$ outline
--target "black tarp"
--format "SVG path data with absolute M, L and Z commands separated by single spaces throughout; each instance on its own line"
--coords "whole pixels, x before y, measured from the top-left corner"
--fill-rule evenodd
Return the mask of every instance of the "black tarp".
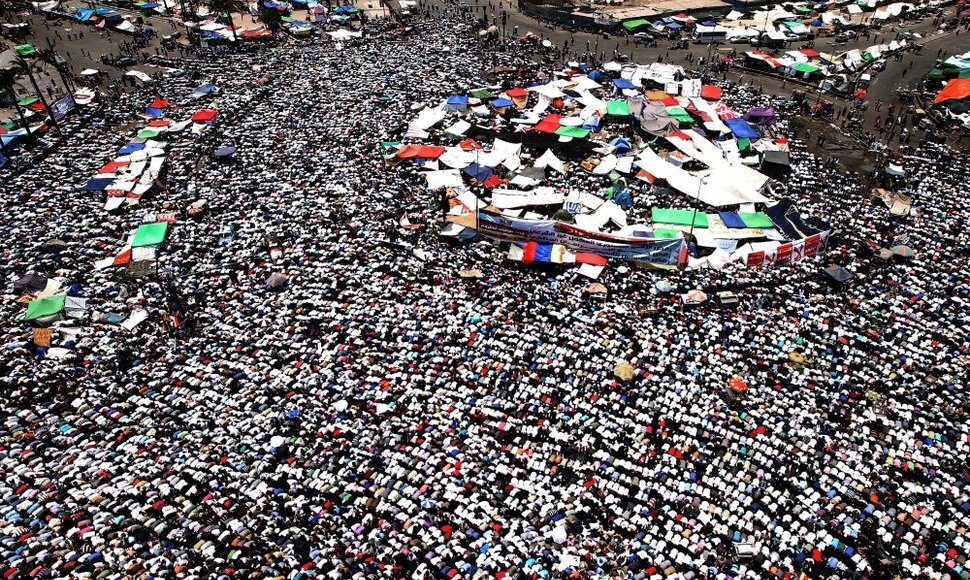
M 788 153 L 783 151 L 768 151 L 763 154 L 761 162 L 760 171 L 769 177 L 779 181 L 785 181 L 791 174 L 790 158 Z
M 837 265 L 833 265 L 823 269 L 823 273 L 830 282 L 841 285 L 852 279 L 852 274 L 842 267 Z
M 798 209 L 791 200 L 783 199 L 774 205 L 767 208 L 765 212 L 776 227 L 780 231 L 790 240 L 802 239 L 815 234 L 831 230 L 831 226 L 826 222 L 810 216 L 801 217 Z
M 43 290 L 47 285 L 47 278 L 44 277 L 37 274 L 27 274 L 13 283 L 14 292 L 37 291 Z

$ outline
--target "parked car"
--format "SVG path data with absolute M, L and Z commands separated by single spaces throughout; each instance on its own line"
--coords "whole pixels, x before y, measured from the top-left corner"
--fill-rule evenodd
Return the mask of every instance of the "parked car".
M 885 59 L 878 59 L 873 63 L 871 67 L 873 71 L 878 72 L 883 70 L 886 68 L 887 62 Z

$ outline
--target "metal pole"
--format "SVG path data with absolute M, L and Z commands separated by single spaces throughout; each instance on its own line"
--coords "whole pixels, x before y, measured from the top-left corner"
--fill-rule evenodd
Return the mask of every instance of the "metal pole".
M 689 233 L 689 237 L 693 237 L 694 224 L 696 220 L 697 208 L 701 191 L 701 188 L 705 181 L 708 176 L 706 176 L 699 180 L 697 192 L 695 199 L 695 204 L 693 210 L 691 223 Z
M 60 128 L 48 103 L 36 82 L 29 65 L 22 57 L 20 60 L 25 67 L 29 79 L 40 100 L 44 105 L 46 111 L 51 120 L 53 125 L 57 130 L 59 134 L 63 135 Z
M 8 96 L 13 102 L 16 109 L 19 115 L 22 124 L 26 131 L 27 137 L 33 137 L 32 132 L 28 123 L 19 104 L 19 102 L 15 94 L 12 89 L 12 85 L 8 85 L 6 89 Z

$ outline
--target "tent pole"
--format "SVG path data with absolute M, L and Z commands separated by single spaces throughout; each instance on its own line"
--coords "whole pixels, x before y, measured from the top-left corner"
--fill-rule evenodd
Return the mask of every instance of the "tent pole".
M 30 69 L 30 65 L 22 58 L 20 58 L 21 63 L 24 65 L 29 79 L 40 100 L 43 104 L 45 108 L 45 111 L 50 118 L 53 126 L 57 129 L 58 133 L 63 137 L 63 133 L 58 123 L 54 117 L 53 112 L 38 85 Z

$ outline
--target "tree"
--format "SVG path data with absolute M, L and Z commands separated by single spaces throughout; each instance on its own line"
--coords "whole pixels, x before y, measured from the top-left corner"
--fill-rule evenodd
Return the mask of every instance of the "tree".
M 207 5 L 212 11 L 221 16 L 226 16 L 229 20 L 229 24 L 232 28 L 233 38 L 234 42 L 238 42 L 238 38 L 235 27 L 232 21 L 232 12 L 239 12 L 241 15 L 247 8 L 244 0 L 206 0 Z

